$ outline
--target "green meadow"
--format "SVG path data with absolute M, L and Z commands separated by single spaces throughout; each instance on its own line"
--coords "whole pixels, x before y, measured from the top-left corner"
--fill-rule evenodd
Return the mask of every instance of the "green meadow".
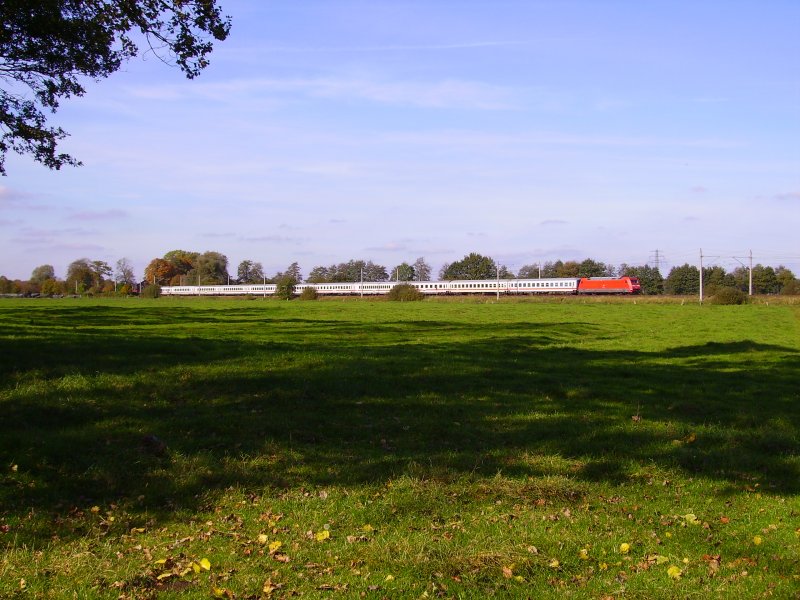
M 277 301 L 161 298 L 157 300 L 0 300 L 0 598 L 486 598 L 580 598 L 797 597 L 800 592 L 800 305 L 722 306 L 569 300 L 525 301 L 482 299 L 394 303 L 378 300 Z

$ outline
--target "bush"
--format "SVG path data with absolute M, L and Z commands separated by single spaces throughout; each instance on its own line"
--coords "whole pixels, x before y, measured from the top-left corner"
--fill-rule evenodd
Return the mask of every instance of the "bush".
M 388 300 L 393 301 L 419 301 L 424 298 L 424 294 L 415 287 L 406 283 L 395 285 L 390 291 L 387 296 Z
M 161 287 L 158 285 L 148 285 L 147 287 L 143 288 L 140 294 L 140 297 L 145 298 L 156 298 L 160 297 L 161 293 Z
M 800 280 L 794 279 L 783 286 L 783 287 L 780 293 L 783 295 L 800 295 Z
M 297 282 L 293 277 L 287 276 L 282 276 L 276 282 L 276 286 L 275 297 L 284 300 L 290 300 L 294 293 L 294 288 Z
M 738 305 L 748 303 L 748 295 L 738 289 L 729 287 L 725 287 L 723 288 L 719 288 L 714 295 L 710 299 L 710 303 L 718 305 Z
M 300 300 L 318 300 L 318 293 L 316 289 L 312 287 L 305 287 L 300 295 Z

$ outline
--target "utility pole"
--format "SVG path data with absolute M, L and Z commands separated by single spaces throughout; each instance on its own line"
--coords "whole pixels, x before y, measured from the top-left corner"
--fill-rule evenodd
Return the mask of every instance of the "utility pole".
M 752 249 L 749 252 L 749 265 L 748 270 L 749 274 L 749 278 L 748 295 L 751 296 L 753 295 L 753 282 Z M 744 268 L 746 265 L 738 258 L 740 257 L 731 257 L 738 262 Z
M 700 284 L 699 297 L 700 305 L 703 301 L 703 258 L 702 247 L 700 250 L 700 275 L 699 280 Z
M 499 263 L 500 262 L 496 263 L 496 274 L 497 278 L 496 287 L 496 296 L 498 302 L 500 298 L 499 269 Z
M 660 253 L 659 249 L 656 249 L 652 252 L 654 252 L 654 265 L 656 270 L 660 272 Z

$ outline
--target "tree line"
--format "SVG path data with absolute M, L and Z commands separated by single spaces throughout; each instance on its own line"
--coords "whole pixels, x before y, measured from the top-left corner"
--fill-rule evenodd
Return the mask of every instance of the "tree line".
M 314 266 L 305 278 L 298 263 L 294 261 L 283 271 L 268 275 L 260 262 L 247 259 L 240 262 L 234 274 L 230 273 L 227 255 L 214 251 L 199 252 L 180 250 L 173 250 L 148 262 L 141 281 L 137 280 L 130 260 L 122 257 L 113 267 L 106 262 L 81 258 L 70 263 L 64 280 L 57 278 L 52 265 L 42 265 L 34 269 L 28 281 L 10 280 L 0 275 L 0 294 L 58 294 L 129 295 L 151 286 L 248 284 L 271 283 L 290 291 L 292 286 L 304 281 L 308 283 L 367 282 L 397 281 L 402 282 L 432 280 L 432 269 L 423 257 L 388 268 L 369 260 L 355 259 L 335 264 Z M 438 279 L 447 280 L 576 277 L 602 277 L 631 276 L 639 278 L 643 294 L 694 295 L 699 294 L 700 272 L 697 267 L 689 264 L 673 267 L 665 277 L 654 266 L 622 264 L 618 267 L 588 258 L 582 261 L 553 261 L 524 265 L 516 273 L 489 257 L 474 252 L 466 255 L 460 260 L 444 264 L 438 272 Z M 791 270 L 783 266 L 774 267 L 757 264 L 752 269 L 753 294 L 800 294 L 800 282 Z M 749 291 L 750 275 L 748 268 L 738 267 L 729 273 L 718 265 L 703 268 L 704 293 L 710 296 L 725 288 Z

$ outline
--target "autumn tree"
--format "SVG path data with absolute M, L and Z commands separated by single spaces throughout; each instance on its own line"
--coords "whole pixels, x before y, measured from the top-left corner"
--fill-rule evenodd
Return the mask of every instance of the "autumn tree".
M 86 258 L 82 258 L 74 261 L 67 267 L 66 283 L 67 291 L 70 293 L 75 292 L 80 293 L 89 289 L 93 286 L 95 279 L 95 274 L 91 262 Z
M 554 262 L 549 261 L 544 263 L 542 266 L 542 278 L 555 278 L 578 277 L 580 269 L 580 264 L 575 261 L 566 261 L 558 260 Z
M 207 66 L 214 41 L 227 39 L 231 21 L 222 15 L 214 0 L 112 0 L 96 1 L 74 0 L 3 0 L 0 4 L 0 133 L 0 174 L 5 174 L 5 158 L 8 151 L 29 155 L 49 168 L 58 169 L 65 165 L 80 165 L 78 160 L 58 150 L 58 144 L 67 134 L 62 128 L 49 126 L 46 114 L 56 112 L 62 100 L 85 94 L 85 81 L 106 78 L 139 52 L 139 39 L 163 61 L 177 65 L 189 79 L 194 78 Z
M 42 284 L 45 280 L 50 279 L 55 279 L 55 272 L 53 266 L 48 264 L 46 264 L 37 267 L 33 270 L 30 279 L 31 282 L 37 284 Z
M 151 285 L 167 285 L 176 273 L 175 266 L 168 260 L 161 258 L 155 258 L 146 266 L 144 273 L 144 280 Z
M 40 289 L 40 293 L 44 296 L 50 296 L 59 295 L 64 293 L 63 284 L 54 278 L 49 278 L 41 282 Z
M 5 276 L 0 276 L 0 294 L 8 294 L 13 293 L 13 282 Z
M 181 250 L 173 250 L 166 253 L 163 258 L 172 264 L 177 275 L 185 275 L 194 268 L 199 253 Z

